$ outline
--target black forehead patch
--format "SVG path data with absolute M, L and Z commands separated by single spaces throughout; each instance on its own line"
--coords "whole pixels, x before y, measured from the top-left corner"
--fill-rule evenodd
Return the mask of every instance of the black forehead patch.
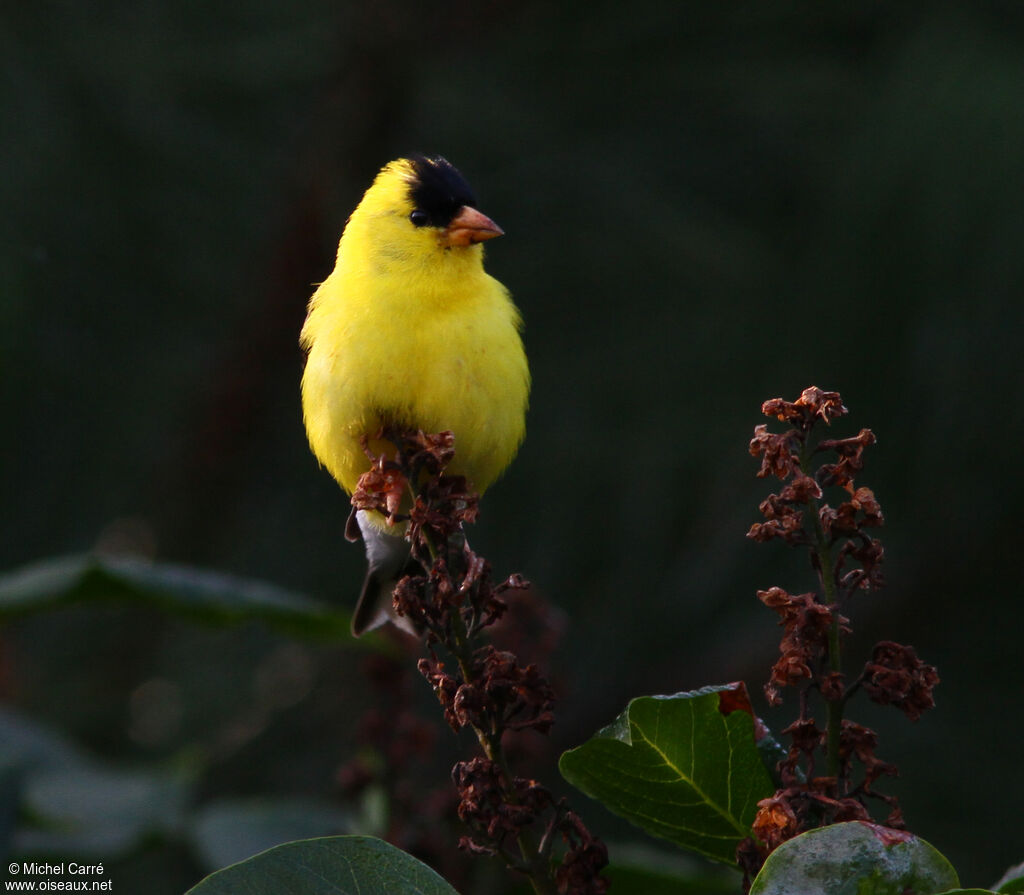
M 476 207 L 476 196 L 460 172 L 443 157 L 409 156 L 415 177 L 410 186 L 410 194 L 415 210 L 425 213 L 427 217 L 426 223 L 432 226 L 441 227 L 447 226 L 461 207 L 466 206 Z

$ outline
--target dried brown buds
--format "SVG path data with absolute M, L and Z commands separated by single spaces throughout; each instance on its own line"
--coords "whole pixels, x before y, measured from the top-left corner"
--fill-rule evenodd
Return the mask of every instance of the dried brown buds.
M 861 686 L 877 703 L 894 705 L 914 721 L 934 704 L 932 692 L 939 679 L 935 669 L 919 660 L 913 648 L 888 641 L 879 643 L 861 675 L 849 686 L 842 670 L 842 644 L 851 630 L 845 614 L 853 594 L 879 589 L 884 583 L 881 567 L 885 552 L 880 541 L 868 532 L 884 524 L 882 509 L 872 489 L 855 483 L 864 467 L 866 449 L 877 441 L 869 428 L 847 438 L 818 438 L 816 429 L 848 413 L 838 393 L 810 387 L 794 402 L 773 398 L 762 405 L 763 413 L 790 425 L 784 432 L 772 433 L 766 424 L 756 425 L 749 452 L 762 460 L 757 477 L 775 476 L 783 483 L 778 493 L 770 494 L 759 506 L 764 520 L 751 526 L 747 537 L 762 542 L 777 538 L 790 545 L 805 548 L 818 579 L 816 590 L 793 596 L 778 586 L 757 592 L 758 598 L 779 615 L 783 630 L 779 655 L 764 689 L 770 704 L 780 705 L 782 687 L 801 688 L 799 718 L 783 732 L 790 737 L 789 751 L 778 767 L 782 788 L 761 803 L 753 827 L 755 838 L 742 844 L 736 855 L 748 878 L 770 852 L 784 841 L 811 828 L 844 820 L 870 820 L 865 799 L 871 797 L 889 805 L 888 825 L 902 828 L 902 816 L 895 798 L 873 790 L 879 777 L 896 775 L 896 767 L 876 757 L 877 735 L 870 729 L 842 717 L 849 698 Z M 824 702 L 826 723 L 820 727 L 810 712 L 814 697 Z
M 933 691 L 939 679 L 936 669 L 920 660 L 913 648 L 889 641 L 882 641 L 875 646 L 872 660 L 865 665 L 863 686 L 873 701 L 885 705 L 893 705 L 902 711 L 913 721 L 918 720 L 924 711 L 934 707 Z
M 816 601 L 813 592 L 793 596 L 777 586 L 768 590 L 758 592 L 759 599 L 779 614 L 784 631 L 780 644 L 781 657 L 773 667 L 769 682 L 765 686 L 765 693 L 771 704 L 778 705 L 782 702 L 778 687 L 792 686 L 815 677 L 811 667 L 816 668 L 822 655 L 827 652 L 829 635 L 836 621 L 843 632 L 848 632 L 847 619 L 835 615 L 831 608 Z
M 529 730 L 546 735 L 554 721 L 554 690 L 535 663 L 524 664 L 512 650 L 481 642 L 482 633 L 498 623 L 508 612 L 507 598 L 527 591 L 528 583 L 516 574 L 494 585 L 489 563 L 470 549 L 462 527 L 477 518 L 478 496 L 467 488 L 465 478 L 443 474 L 455 451 L 451 432 L 438 435 L 388 430 L 380 434 L 398 448 L 393 458 L 369 454 L 372 464 L 353 496 L 354 508 L 385 514 L 392 522 L 406 522 L 411 557 L 420 568 L 400 579 L 392 595 L 396 612 L 411 619 L 424 635 L 430 656 L 419 660 L 417 668 L 434 690 L 448 725 L 455 731 L 471 728 L 484 754 L 456 764 L 452 773 L 458 797 L 458 816 L 472 831 L 459 844 L 467 852 L 501 857 L 510 866 L 525 873 L 547 892 L 552 884 L 564 895 L 601 895 L 608 885 L 599 873 L 607 863 L 606 848 L 562 802 L 556 804 L 548 790 L 533 779 L 510 774 L 505 739 Z M 523 625 L 531 621 L 548 629 L 541 640 L 552 650 L 560 627 L 558 619 L 546 624 L 543 603 L 533 599 L 501 628 L 501 636 L 512 643 L 523 642 Z M 559 837 L 566 846 L 560 862 L 553 862 L 551 852 Z

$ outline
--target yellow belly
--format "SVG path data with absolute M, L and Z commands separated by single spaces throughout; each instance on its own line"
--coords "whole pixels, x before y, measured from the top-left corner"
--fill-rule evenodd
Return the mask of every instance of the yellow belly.
M 326 301 L 313 308 L 303 333 L 310 350 L 302 384 L 303 410 L 310 444 L 316 456 L 349 494 L 370 464 L 360 445 L 360 437 L 374 435 L 385 422 L 431 432 L 450 430 L 455 433 L 455 458 L 448 471 L 466 476 L 473 488 L 483 492 L 512 460 L 523 437 L 529 381 L 526 361 L 518 331 L 518 315 L 503 288 L 488 277 L 487 289 L 468 300 L 428 305 L 408 296 L 400 302 L 387 295 L 376 301 L 350 303 Z M 328 279 L 320 290 L 336 288 Z

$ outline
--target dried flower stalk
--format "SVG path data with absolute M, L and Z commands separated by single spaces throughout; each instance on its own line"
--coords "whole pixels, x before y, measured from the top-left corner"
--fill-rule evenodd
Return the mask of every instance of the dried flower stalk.
M 771 494 L 759 505 L 764 521 L 752 524 L 747 537 L 762 542 L 778 539 L 791 546 L 807 550 L 818 579 L 814 591 L 793 595 L 776 586 L 758 592 L 758 598 L 779 615 L 782 632 L 779 656 L 764 689 L 770 704 L 780 705 L 782 687 L 800 688 L 800 717 L 782 732 L 790 738 L 788 753 L 778 766 L 781 787 L 772 798 L 761 801 L 753 830 L 756 838 L 741 843 L 737 858 L 749 878 L 776 846 L 808 829 L 845 820 L 870 819 L 866 800 L 875 798 L 889 805 L 888 826 L 903 829 L 903 818 L 896 799 L 873 789 L 879 777 L 896 775 L 896 767 L 876 758 L 877 734 L 843 717 L 851 696 L 861 688 L 877 703 L 896 706 L 913 721 L 934 704 L 932 692 L 939 679 L 935 669 L 919 660 L 913 648 L 886 641 L 878 644 L 861 674 L 849 683 L 843 667 L 843 640 L 851 632 L 848 614 L 855 594 L 875 591 L 884 585 L 882 543 L 872 534 L 885 520 L 873 490 L 855 483 L 864 466 L 864 452 L 877 441 L 869 428 L 847 438 L 820 438 L 819 429 L 848 414 L 839 394 L 811 386 L 792 402 L 778 398 L 764 402 L 762 413 L 790 425 L 776 434 L 766 424 L 756 425 L 749 452 L 761 460 L 758 477 L 774 477 L 785 483 L 778 493 Z M 820 729 L 811 713 L 815 695 L 825 703 L 825 728 Z M 840 496 L 837 506 L 825 502 L 829 491 Z
M 455 764 L 452 775 L 458 794 L 458 815 L 471 831 L 458 845 L 472 854 L 499 856 L 511 867 L 527 875 L 536 892 L 566 895 L 602 895 L 609 885 L 599 872 L 608 863 L 605 845 L 588 831 L 581 819 L 537 781 L 516 775 L 510 767 L 505 739 L 510 733 L 531 730 L 546 735 L 554 721 L 554 690 L 535 664 L 523 665 L 516 654 L 485 641 L 483 633 L 506 614 L 509 598 L 529 585 L 517 574 L 493 584 L 489 563 L 470 549 L 462 526 L 476 519 L 478 499 L 462 477 L 445 475 L 444 470 L 455 454 L 452 433 L 430 435 L 417 431 L 385 430 L 378 435 L 397 447 L 394 457 L 371 455 L 372 467 L 361 479 L 351 502 L 356 509 L 380 513 L 394 523 L 406 523 L 412 557 L 421 568 L 399 580 L 393 595 L 395 612 L 409 619 L 423 635 L 429 655 L 418 662 L 418 670 L 434 689 L 447 723 L 456 732 L 467 727 L 474 732 L 483 754 Z M 566 846 L 559 860 L 553 856 L 558 841 Z

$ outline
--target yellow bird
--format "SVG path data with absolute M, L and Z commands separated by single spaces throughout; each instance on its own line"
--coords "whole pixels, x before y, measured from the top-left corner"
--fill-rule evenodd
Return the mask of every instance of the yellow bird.
M 455 456 L 447 472 L 464 475 L 472 488 L 482 493 L 511 462 L 523 438 L 530 377 L 521 338 L 521 317 L 504 286 L 484 271 L 482 242 L 503 234 L 501 228 L 476 208 L 475 196 L 460 172 L 444 158 L 417 156 L 392 161 L 381 170 L 348 221 L 340 240 L 335 268 L 313 295 L 299 341 L 308 354 L 302 382 L 303 417 L 312 452 L 350 495 L 369 463 L 359 440 L 366 435 L 377 453 L 385 446 L 371 440 L 383 425 L 434 432 L 450 430 L 455 434 Z M 391 620 L 408 631 L 410 624 L 393 613 L 391 593 L 409 558 L 403 527 L 389 526 L 381 517 L 360 511 L 356 516 L 366 547 L 369 569 L 351 624 L 355 636 Z

